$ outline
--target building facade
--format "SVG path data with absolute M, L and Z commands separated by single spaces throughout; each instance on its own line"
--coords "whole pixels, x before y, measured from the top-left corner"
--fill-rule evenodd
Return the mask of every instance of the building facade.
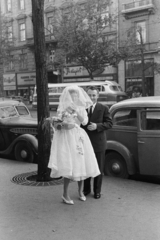
M 8 37 L 12 40 L 14 39 L 14 48 L 11 54 L 10 60 L 4 65 L 3 82 L 3 88 L 7 96 L 14 95 L 28 96 L 28 99 L 32 94 L 33 89 L 36 83 L 36 73 L 35 69 L 34 48 L 33 28 L 32 19 L 32 5 L 31 0 L 0 0 L 2 16 L 5 17 L 6 28 L 8 33 Z M 57 73 L 50 62 L 52 62 L 52 58 L 54 58 L 54 54 L 56 43 L 53 37 L 49 33 L 48 29 L 50 30 L 52 20 L 55 8 L 67 9 L 67 6 L 73 1 L 65 0 L 45 0 L 44 13 L 45 29 L 46 51 L 47 60 L 48 82 L 52 83 L 60 82 L 61 76 L 57 74 Z M 89 80 L 89 76 L 86 70 L 82 66 L 78 66 L 74 64 L 69 64 L 63 71 L 63 82 L 81 81 L 85 81 Z M 102 73 L 96 74 L 95 80 L 117 80 L 117 68 L 109 66 L 108 65 Z M 117 9 L 117 1 L 113 1 L 112 8 L 108 11 L 116 11 L 113 9 Z M 110 34 L 116 35 L 117 31 L 116 25 L 113 29 L 112 27 Z M 86 1 L 83 0 L 79 0 L 79 3 L 82 4 Z
M 132 28 L 136 30 L 138 26 L 142 30 L 141 34 L 144 45 L 144 50 L 143 54 L 144 60 L 144 66 L 145 84 L 147 95 L 160 95 L 160 76 L 155 65 L 160 65 L 160 30 L 160 21 L 159 17 L 160 13 L 160 0 L 119 0 L 119 21 L 118 28 L 119 26 L 118 42 L 120 47 L 122 40 L 127 39 L 128 35 L 128 30 Z M 125 90 L 131 95 L 134 88 L 139 87 L 141 90 L 142 84 L 142 63 L 141 59 L 135 57 L 119 63 L 118 70 L 118 76 L 119 82 Z

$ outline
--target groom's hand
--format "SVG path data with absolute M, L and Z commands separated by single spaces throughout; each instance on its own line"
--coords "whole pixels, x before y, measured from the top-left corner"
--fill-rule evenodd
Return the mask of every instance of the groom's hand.
M 97 129 L 97 124 L 95 123 L 90 122 L 90 123 L 87 127 L 87 128 L 89 131 L 93 131 Z

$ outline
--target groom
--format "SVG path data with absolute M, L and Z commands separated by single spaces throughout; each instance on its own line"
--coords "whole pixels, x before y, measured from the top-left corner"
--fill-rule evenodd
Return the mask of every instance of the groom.
M 89 120 L 87 125 L 83 127 L 87 133 L 89 137 L 93 147 L 97 160 L 101 174 L 98 176 L 94 178 L 94 182 L 93 186 L 94 196 L 95 199 L 99 199 L 101 197 L 101 193 L 102 179 L 104 166 L 105 156 L 105 151 L 107 147 L 106 130 L 112 128 L 112 120 L 110 116 L 108 107 L 103 105 L 102 104 L 97 102 L 97 100 L 99 96 L 99 91 L 96 87 L 90 86 L 92 87 L 89 87 L 87 92 L 91 100 L 92 100 L 93 104 L 88 111 L 88 116 Z M 84 180 L 84 195 L 88 195 L 91 191 L 91 178 L 87 178 L 89 179 Z

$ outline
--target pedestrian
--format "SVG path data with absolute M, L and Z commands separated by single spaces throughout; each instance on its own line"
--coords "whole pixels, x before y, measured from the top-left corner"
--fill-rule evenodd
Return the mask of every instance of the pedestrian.
M 133 90 L 132 97 L 133 98 L 141 97 L 142 96 L 142 92 L 139 87 L 135 87 Z
M 87 134 L 80 126 L 81 124 L 84 125 L 88 123 L 88 119 L 86 109 L 92 105 L 92 103 L 89 97 L 85 91 L 81 87 L 71 85 L 65 88 L 62 93 L 59 104 L 57 114 L 58 112 L 58 119 L 60 119 L 60 122 L 54 125 L 55 130 L 51 146 L 51 150 L 48 167 L 51 168 L 51 177 L 54 178 L 60 177 L 64 177 L 64 183 L 62 199 L 64 203 L 69 204 L 74 204 L 69 195 L 68 190 L 70 179 L 78 182 L 79 199 L 84 202 L 86 199 L 83 192 L 83 180 L 89 177 L 95 177 L 100 174 L 99 168 L 97 162 L 90 140 Z
M 112 128 L 112 120 L 109 112 L 109 108 L 108 107 L 97 102 L 99 95 L 99 90 L 95 87 L 92 86 L 88 88 L 87 92 L 93 104 L 88 111 L 88 116 L 89 120 L 87 125 L 81 127 L 83 127 L 84 128 L 88 135 L 91 141 L 97 160 L 101 174 L 95 177 L 93 183 L 94 198 L 98 200 L 101 196 L 101 191 L 102 181 L 104 166 L 105 156 L 105 152 L 107 147 L 107 143 L 106 130 Z M 89 178 L 84 181 L 84 195 L 87 196 L 91 191 L 91 178 Z

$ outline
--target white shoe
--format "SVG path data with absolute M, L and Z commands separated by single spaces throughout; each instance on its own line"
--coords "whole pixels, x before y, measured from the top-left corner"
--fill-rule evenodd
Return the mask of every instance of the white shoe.
M 80 195 L 79 200 L 84 201 L 86 201 L 86 197 L 85 196 L 81 196 Z
M 68 200 L 63 197 L 65 196 L 62 196 L 62 198 L 63 202 L 69 205 L 73 205 L 74 204 L 73 200 Z

